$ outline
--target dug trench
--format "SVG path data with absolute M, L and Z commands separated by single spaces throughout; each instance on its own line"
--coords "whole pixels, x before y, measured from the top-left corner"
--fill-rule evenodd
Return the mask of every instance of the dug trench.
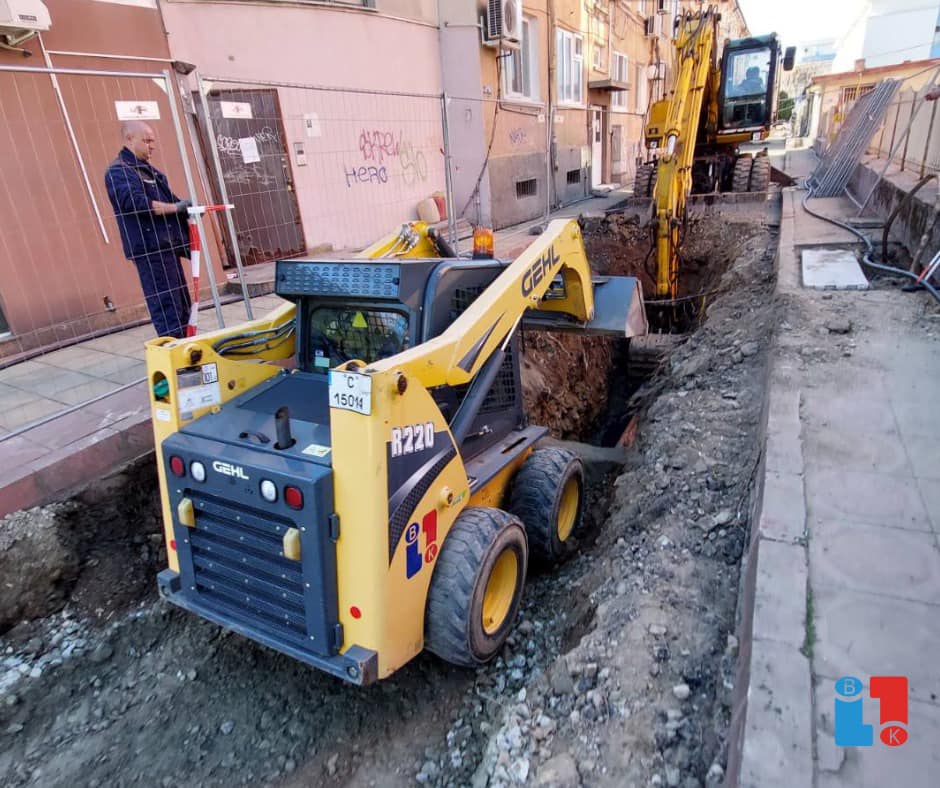
M 533 423 L 549 425 L 555 438 L 608 444 L 604 451 L 583 447 L 589 472 L 585 533 L 573 558 L 560 567 L 530 575 L 517 625 L 500 657 L 476 672 L 453 668 L 429 655 L 420 656 L 388 680 L 366 688 L 353 687 L 159 602 L 153 578 L 164 563 L 151 458 L 66 503 L 14 515 L 0 524 L 5 549 L 16 542 L 14 534 L 40 530 L 63 557 L 61 572 L 49 564 L 37 569 L 46 585 L 15 613 L 24 618 L 0 639 L 0 778 L 4 785 L 414 785 L 709 785 L 721 779 L 735 657 L 733 636 L 741 557 L 746 545 L 768 344 L 774 325 L 774 216 L 761 222 L 699 221 L 689 229 L 689 255 L 702 262 L 699 283 L 710 292 L 699 328 L 685 335 L 651 378 L 632 378 L 628 357 L 604 339 L 526 334 L 524 389 Z M 624 216 L 582 219 L 588 255 L 600 273 L 633 273 L 642 262 L 646 234 Z M 610 446 L 635 416 L 636 438 L 630 448 Z M 0 581 L 7 597 L 18 593 L 8 564 Z

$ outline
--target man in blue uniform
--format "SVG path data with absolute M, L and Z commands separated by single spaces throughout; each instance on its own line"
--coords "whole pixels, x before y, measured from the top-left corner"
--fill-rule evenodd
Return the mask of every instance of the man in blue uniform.
M 137 269 L 151 320 L 159 336 L 183 338 L 188 323 L 191 301 L 180 259 L 190 255 L 186 216 L 190 201 L 181 199 L 171 191 L 166 176 L 149 163 L 155 148 L 154 131 L 144 121 L 130 121 L 122 124 L 121 131 L 124 146 L 105 172 L 105 185 L 118 223 L 125 256 L 134 263 Z

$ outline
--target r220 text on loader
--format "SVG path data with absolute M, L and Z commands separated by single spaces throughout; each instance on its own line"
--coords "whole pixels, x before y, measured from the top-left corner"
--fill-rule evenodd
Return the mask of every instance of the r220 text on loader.
M 354 259 L 278 261 L 275 289 L 292 303 L 258 321 L 184 340 L 158 339 L 148 344 L 147 357 L 169 565 L 158 577 L 162 596 L 187 610 L 351 682 L 365 684 L 388 676 L 426 648 L 449 661 L 466 667 L 484 663 L 500 651 L 517 613 L 530 558 L 550 565 L 569 552 L 583 519 L 583 478 L 580 460 L 564 450 L 533 446 L 548 430 L 527 424 L 521 401 L 519 327 L 628 336 L 646 333 L 646 318 L 637 280 L 629 277 L 592 278 L 578 227 L 574 221 L 555 221 L 516 261 L 446 259 L 422 226 L 407 226 Z M 267 362 L 294 359 L 292 372 Z

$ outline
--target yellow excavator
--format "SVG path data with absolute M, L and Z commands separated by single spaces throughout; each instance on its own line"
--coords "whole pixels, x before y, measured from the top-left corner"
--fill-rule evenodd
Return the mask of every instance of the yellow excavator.
M 790 46 L 783 57 L 776 34 L 727 41 L 719 59 L 718 23 L 721 18 L 715 5 L 698 12 L 687 11 L 677 18 L 674 42 L 676 64 L 673 84 L 667 97 L 652 104 L 645 134 L 648 160 L 637 168 L 634 189 L 635 197 L 652 197 L 655 249 L 657 261 L 656 296 L 661 299 L 675 299 L 678 295 L 680 259 L 689 193 L 767 191 L 771 177 L 771 165 L 765 149 L 754 156 L 739 152 L 740 144 L 766 140 L 776 109 L 778 72 L 792 69 L 796 49 Z
M 157 577 L 161 596 L 195 614 L 357 685 L 388 677 L 425 648 L 457 665 L 478 666 L 498 654 L 518 612 L 529 561 L 550 565 L 566 556 L 577 541 L 583 520 L 584 486 L 581 461 L 566 450 L 536 445 L 548 430 L 528 423 L 522 401 L 519 327 L 629 337 L 647 333 L 646 315 L 638 281 L 628 277 L 592 277 L 577 222 L 558 220 L 513 261 L 458 258 L 421 223 L 408 225 L 351 259 L 295 259 L 276 262 L 276 292 L 290 302 L 263 319 L 191 338 L 152 340 L 146 352 L 169 567 Z

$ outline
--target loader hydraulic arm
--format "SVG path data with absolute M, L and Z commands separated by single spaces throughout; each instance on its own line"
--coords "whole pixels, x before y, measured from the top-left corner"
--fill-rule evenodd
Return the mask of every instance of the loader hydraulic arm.
M 717 107 L 713 106 L 720 75 L 716 63 L 718 11 L 713 6 L 699 13 L 686 13 L 680 18 L 676 41 L 676 74 L 670 97 L 665 100 L 665 123 L 662 129 L 664 153 L 659 160 L 654 195 L 657 267 L 656 293 L 659 298 L 676 298 L 678 291 L 679 247 L 682 227 L 685 221 L 687 200 L 692 188 L 692 167 L 703 107 L 712 121 L 717 119 Z
M 402 353 L 370 365 L 370 371 L 385 372 L 396 370 L 415 378 L 426 388 L 442 385 L 457 386 L 471 381 L 491 356 L 505 344 L 528 309 L 565 313 L 584 323 L 594 318 L 594 294 L 590 271 L 577 222 L 573 220 L 555 220 L 550 223 L 544 233 L 530 245 L 522 255 L 512 262 L 455 322 L 440 335 Z M 552 288 L 553 282 L 560 274 L 564 287 Z

